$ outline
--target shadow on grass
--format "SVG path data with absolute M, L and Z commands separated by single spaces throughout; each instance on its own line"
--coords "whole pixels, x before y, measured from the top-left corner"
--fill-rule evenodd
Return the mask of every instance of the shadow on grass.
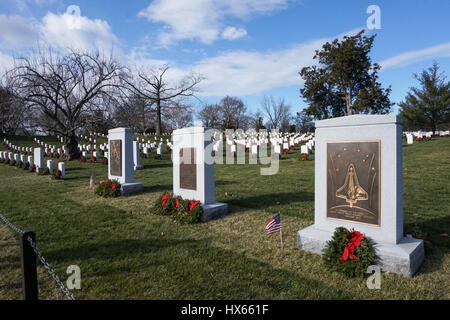
M 418 272 L 418 274 L 426 274 L 441 270 L 445 255 L 450 253 L 450 238 L 439 236 L 442 234 L 447 233 L 450 228 L 450 217 L 443 217 L 439 219 L 431 219 L 419 222 L 406 223 L 404 226 L 404 234 L 411 234 L 416 238 L 424 237 L 425 258 L 423 263 Z
M 251 209 L 262 209 L 279 204 L 280 205 L 287 205 L 295 202 L 314 201 L 314 192 L 299 192 L 266 194 L 248 197 L 230 198 L 222 199 L 230 205 Z
M 144 169 L 162 168 L 171 167 L 174 165 L 170 162 L 165 162 L 161 163 L 156 163 L 148 164 L 144 164 Z
M 94 295 L 98 298 L 113 298 L 119 295 L 121 299 L 138 298 L 135 292 L 140 292 L 151 283 L 154 288 L 165 288 L 169 282 L 174 290 L 153 292 L 170 299 L 217 299 L 219 294 L 221 299 L 271 299 L 283 297 L 298 299 L 348 299 L 355 298 L 354 294 L 309 278 L 287 270 L 275 268 L 271 265 L 230 250 L 210 246 L 207 239 L 199 240 L 187 238 L 183 239 L 173 239 L 157 237 L 152 238 L 112 240 L 102 238 L 105 242 L 62 249 L 46 253 L 50 261 L 57 261 L 62 264 L 67 264 L 77 260 L 83 273 L 86 286 L 90 286 L 89 281 L 101 278 L 101 283 L 105 283 L 105 287 L 96 287 L 93 292 L 84 292 L 89 296 Z M 127 292 L 114 290 L 106 284 L 113 282 L 116 287 L 126 287 L 130 280 L 130 275 L 134 279 L 138 278 L 143 280 L 134 282 L 136 289 Z
M 144 193 L 149 193 L 160 192 L 171 191 L 173 187 L 172 185 L 154 185 L 152 186 L 144 186 L 143 194 Z

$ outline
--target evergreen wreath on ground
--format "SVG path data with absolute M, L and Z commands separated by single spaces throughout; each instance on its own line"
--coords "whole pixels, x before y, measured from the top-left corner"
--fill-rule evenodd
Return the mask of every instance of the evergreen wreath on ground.
M 164 192 L 156 201 L 152 209 L 152 213 L 154 214 L 170 216 L 175 222 L 182 224 L 189 224 L 198 222 L 203 211 L 200 201 L 188 200 L 182 199 L 180 196 L 174 197 L 171 192 Z
M 175 204 L 176 210 L 172 216 L 173 220 L 181 224 L 188 224 L 195 223 L 199 222 L 201 214 L 203 213 L 203 209 L 201 205 L 200 201 L 186 200 L 181 199 Z
M 117 180 L 108 180 L 108 179 L 101 183 L 99 181 L 95 187 L 94 192 L 94 193 L 98 195 L 106 198 L 111 197 L 117 197 L 121 195 L 121 190 L 120 192 L 121 187 L 120 182 Z
M 62 178 L 62 172 L 58 169 L 57 169 L 53 172 L 52 177 L 52 179 L 55 180 L 61 180 Z
M 343 273 L 349 277 L 363 277 L 370 265 L 374 264 L 376 257 L 373 246 L 374 246 L 373 240 L 367 238 L 361 233 L 352 229 L 351 231 L 343 227 L 337 227 L 331 240 L 327 242 L 326 246 L 323 251 L 323 260 L 325 265 L 329 270 Z
M 168 191 L 164 192 L 163 192 L 161 196 L 157 199 L 153 206 L 152 211 L 153 214 L 162 215 L 171 215 L 174 210 L 175 206 L 174 199 L 172 193 Z
M 42 168 L 44 169 L 39 168 L 38 173 L 38 175 L 49 175 L 50 173 L 48 168 Z

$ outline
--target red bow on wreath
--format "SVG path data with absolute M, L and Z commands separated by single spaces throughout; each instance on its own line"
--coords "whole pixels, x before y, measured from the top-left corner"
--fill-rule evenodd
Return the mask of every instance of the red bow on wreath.
M 165 194 L 162 198 L 162 203 L 160 207 L 158 209 L 162 208 L 167 202 L 168 197 L 169 199 L 170 194 Z
M 348 236 L 351 240 L 346 246 L 342 255 L 339 259 L 339 260 L 343 261 L 347 261 L 347 260 L 349 256 L 353 259 L 359 260 L 359 258 L 354 255 L 354 252 L 355 248 L 360 246 L 362 240 L 364 239 L 363 234 L 357 231 L 354 231 L 350 233 L 349 232 Z
M 189 201 L 189 211 L 187 212 L 186 213 L 187 216 L 191 211 L 199 202 L 200 201 L 194 201 L 196 202 L 192 201 Z
M 180 204 L 180 199 L 177 198 L 175 202 L 175 206 L 177 209 Z

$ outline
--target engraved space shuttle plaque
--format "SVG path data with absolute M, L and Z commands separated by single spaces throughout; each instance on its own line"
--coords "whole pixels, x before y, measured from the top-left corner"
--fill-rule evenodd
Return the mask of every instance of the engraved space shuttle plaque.
M 122 140 L 111 140 L 110 143 L 110 171 L 111 175 L 118 176 L 122 176 Z
M 180 179 L 180 188 L 185 189 L 193 190 L 197 190 L 197 166 L 195 156 L 195 148 L 180 148 L 180 163 L 179 167 Z
M 376 141 L 365 141 L 333 142 L 327 143 L 327 218 L 362 223 L 380 226 L 380 140 Z

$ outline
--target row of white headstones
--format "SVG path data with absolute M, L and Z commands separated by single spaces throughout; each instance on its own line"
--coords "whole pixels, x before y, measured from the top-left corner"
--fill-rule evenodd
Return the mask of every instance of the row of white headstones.
M 261 132 L 257 133 L 255 132 L 247 134 L 240 132 L 226 137 L 226 142 L 231 153 L 237 152 L 238 146 L 248 148 L 252 156 L 256 156 L 260 147 L 270 143 L 274 155 L 278 156 L 284 151 L 286 151 L 295 146 L 302 143 L 300 152 L 308 155 L 313 149 L 315 142 L 314 134 L 312 133 L 305 134 L 297 133 Z M 223 137 L 222 133 L 214 134 L 214 142 L 213 149 L 217 154 L 222 148 Z
M 407 144 L 413 144 L 414 138 L 422 138 L 420 139 L 426 138 L 430 138 L 433 136 L 433 132 L 430 131 L 426 132 L 420 131 L 417 131 L 413 132 L 403 132 L 405 135 L 407 140 Z M 446 130 L 448 131 L 442 131 L 436 132 L 436 135 L 441 136 L 448 136 L 450 135 L 450 131 Z
M 11 152 L 0 151 L 0 160 L 3 161 L 6 159 L 17 162 L 16 164 L 20 161 L 25 164 L 28 163 L 30 167 L 34 164 L 36 167 L 36 172 L 39 172 L 40 169 L 48 168 L 49 174 L 53 174 L 53 160 L 48 160 L 44 164 L 43 149 L 41 148 L 34 148 L 34 156 L 30 155 L 25 158 L 25 155 Z M 65 178 L 65 162 L 58 162 L 58 169 L 61 173 L 61 178 Z

